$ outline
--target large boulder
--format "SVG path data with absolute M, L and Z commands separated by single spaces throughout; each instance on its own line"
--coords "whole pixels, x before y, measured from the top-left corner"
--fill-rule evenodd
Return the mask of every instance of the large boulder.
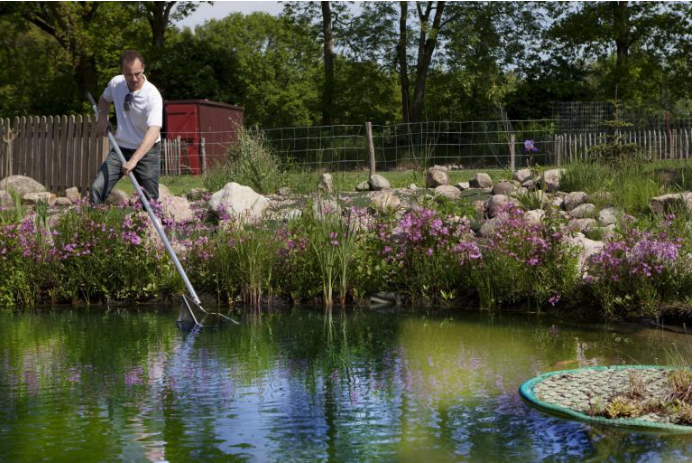
M 523 185 L 524 183 L 528 181 L 532 181 L 534 178 L 534 174 L 532 170 L 530 169 L 520 169 L 514 173 L 513 179 Z
M 546 191 L 551 192 L 557 192 L 560 188 L 560 181 L 561 177 L 565 170 L 566 169 L 553 169 L 544 172 L 541 178 L 538 183 L 539 187 L 544 187 Z
M 447 172 L 442 168 L 437 166 L 428 169 L 426 177 L 426 188 L 435 188 L 442 185 L 449 185 L 449 178 Z
M 170 196 L 163 199 L 160 198 L 160 203 L 162 211 L 162 216 L 170 218 L 177 223 L 185 223 L 194 221 L 194 215 L 189 202 L 186 198 L 175 196 Z
M 67 207 L 72 206 L 73 202 L 70 198 L 64 197 L 58 197 L 56 200 L 54 205 L 60 207 Z
M 221 209 L 230 217 L 236 219 L 240 218 L 257 219 L 261 218 L 263 214 L 269 205 L 269 200 L 263 196 L 257 193 L 251 188 L 247 186 L 240 185 L 234 182 L 229 182 L 223 189 L 218 191 L 213 194 L 208 204 L 209 210 L 214 214 L 218 214 Z
M 129 201 L 129 196 L 124 191 L 114 187 L 104 202 L 105 204 L 110 205 L 114 205 L 119 206 L 124 204 L 127 205 Z
M 459 199 L 461 195 L 461 190 L 455 186 L 451 185 L 442 185 L 434 189 L 435 197 L 440 196 L 446 197 L 446 198 L 454 200 Z
M 476 173 L 473 177 L 469 182 L 470 188 L 492 188 L 493 184 L 491 177 L 485 173 Z
M 592 256 L 601 252 L 605 245 L 605 243 L 601 241 L 596 241 L 588 239 L 581 233 L 580 233 L 575 236 L 568 237 L 564 237 L 565 244 L 576 247 L 580 249 L 577 267 L 579 273 L 582 278 L 585 274 L 585 268 L 587 260 Z
M 360 192 L 369 191 L 371 187 L 368 181 L 363 181 L 356 186 L 356 191 Z
M 493 195 L 487 200 L 486 204 L 486 208 L 488 217 L 493 218 L 497 216 L 508 204 L 512 204 L 518 207 L 520 206 L 520 202 L 517 199 L 509 197 L 505 195 Z
M 35 180 L 29 177 L 18 175 L 12 175 L 0 181 L 0 189 L 5 190 L 9 192 L 14 191 L 18 193 L 22 197 L 29 193 L 42 193 L 48 190 L 41 184 Z
M 390 187 L 389 181 L 384 177 L 378 174 L 374 174 L 370 176 L 369 183 L 371 190 L 375 191 L 379 191 L 389 189 Z
M 505 195 L 509 195 L 517 191 L 518 186 L 509 181 L 504 180 L 496 184 L 492 189 L 492 195 L 498 195 L 500 194 Z
M 399 198 L 392 191 L 386 190 L 381 191 L 376 191 L 369 194 L 370 204 L 377 210 L 385 210 L 389 208 L 396 208 L 400 207 L 401 203 Z
M 159 200 L 161 201 L 162 199 L 174 196 L 169 189 L 169 188 L 164 185 L 160 183 L 158 191 L 159 191 Z
M 586 218 L 593 218 L 596 213 L 596 209 L 595 205 L 590 203 L 586 203 L 578 206 L 573 209 L 569 212 L 569 216 L 573 218 L 581 219 Z
M 469 182 L 460 182 L 455 184 L 455 187 L 462 191 L 470 189 L 470 185 Z
M 667 194 L 652 198 L 649 201 L 649 206 L 655 214 L 659 215 L 670 212 L 676 212 L 679 210 L 687 210 L 688 212 L 692 212 L 692 192 L 685 192 L 683 193 L 679 193 Z
M 10 207 L 14 206 L 14 201 L 11 195 L 11 194 L 4 190 L 0 190 L 0 207 Z
M 583 192 L 572 192 L 565 195 L 563 202 L 563 206 L 566 211 L 570 211 L 578 206 L 587 202 L 588 201 L 588 197 L 587 193 Z

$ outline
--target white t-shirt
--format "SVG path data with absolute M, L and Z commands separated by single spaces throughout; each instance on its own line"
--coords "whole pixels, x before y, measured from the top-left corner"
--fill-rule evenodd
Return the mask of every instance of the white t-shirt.
M 163 103 L 161 95 L 155 86 L 146 80 L 142 88 L 134 92 L 130 92 L 124 76 L 120 74 L 111 80 L 104 91 L 102 97 L 115 105 L 117 120 L 117 130 L 115 136 L 116 141 L 120 148 L 135 149 L 140 145 L 149 126 L 157 126 L 162 127 L 163 114 Z M 124 111 L 124 102 L 128 94 L 132 95 L 128 111 Z

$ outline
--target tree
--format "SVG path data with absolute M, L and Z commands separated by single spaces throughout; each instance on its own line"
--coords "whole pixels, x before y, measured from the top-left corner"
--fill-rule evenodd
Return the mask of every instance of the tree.
M 325 75 L 323 93 L 323 104 L 322 108 L 323 118 L 322 123 L 325 125 L 331 125 L 333 122 L 333 102 L 335 82 L 334 71 L 334 61 L 333 42 L 332 27 L 331 2 L 327 1 L 321 1 L 323 38 L 324 72 Z

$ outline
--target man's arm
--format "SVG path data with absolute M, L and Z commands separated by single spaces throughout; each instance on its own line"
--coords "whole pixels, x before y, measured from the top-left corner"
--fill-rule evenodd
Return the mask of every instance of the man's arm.
M 128 175 L 135 167 L 136 165 L 154 145 L 159 137 L 161 128 L 158 126 L 149 126 L 141 143 L 131 157 L 129 161 L 122 165 L 122 170 L 124 175 Z
M 102 94 L 98 103 L 98 114 L 99 112 L 97 127 L 97 131 L 98 135 L 102 136 L 106 136 L 108 131 L 109 125 L 108 115 L 111 103 L 103 98 Z

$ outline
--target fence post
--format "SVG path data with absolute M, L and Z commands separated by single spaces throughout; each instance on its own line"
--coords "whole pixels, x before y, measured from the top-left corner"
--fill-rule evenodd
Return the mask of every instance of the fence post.
M 516 171 L 515 166 L 515 155 L 516 137 L 514 133 L 510 134 L 509 146 L 510 152 L 510 159 L 511 171 L 514 172 Z
M 181 162 L 180 158 L 181 144 L 181 138 L 179 135 L 176 139 L 176 143 L 177 161 L 177 175 L 180 176 L 181 174 Z
M 373 140 L 372 133 L 372 126 L 371 122 L 366 122 L 365 125 L 368 147 L 369 161 L 370 177 L 375 174 L 376 169 L 375 164 L 375 156 Z
M 200 145 L 201 163 L 201 171 L 203 174 L 206 173 L 207 169 L 206 163 L 207 165 L 206 151 L 205 138 L 201 137 Z

